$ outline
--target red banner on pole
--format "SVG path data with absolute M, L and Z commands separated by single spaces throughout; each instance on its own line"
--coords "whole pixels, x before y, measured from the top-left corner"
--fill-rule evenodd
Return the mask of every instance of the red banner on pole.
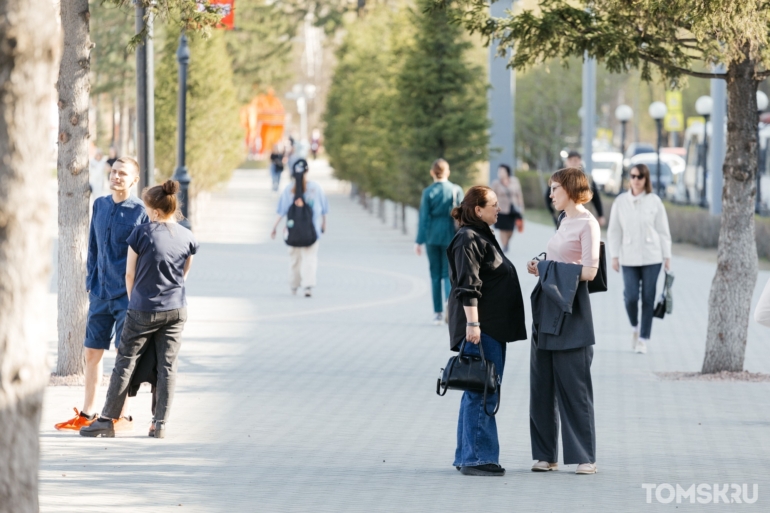
M 208 5 L 222 14 L 222 18 L 216 28 L 223 28 L 227 30 L 233 30 L 234 28 L 235 0 L 211 0 Z

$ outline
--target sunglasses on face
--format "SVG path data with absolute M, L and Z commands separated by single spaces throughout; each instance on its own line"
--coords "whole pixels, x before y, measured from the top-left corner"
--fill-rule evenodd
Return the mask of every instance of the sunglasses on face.
M 630 174 L 630 179 L 638 179 L 640 180 L 644 178 L 642 175 L 636 174 Z

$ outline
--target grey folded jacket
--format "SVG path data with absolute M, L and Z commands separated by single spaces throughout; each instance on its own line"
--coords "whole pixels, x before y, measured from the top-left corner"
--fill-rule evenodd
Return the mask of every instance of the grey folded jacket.
M 572 306 L 578 286 L 582 269 L 581 265 L 563 263 L 545 260 L 538 263 L 538 272 L 540 276 L 540 285 L 546 300 L 541 302 L 540 331 L 547 334 L 560 335 L 565 315 L 572 313 Z

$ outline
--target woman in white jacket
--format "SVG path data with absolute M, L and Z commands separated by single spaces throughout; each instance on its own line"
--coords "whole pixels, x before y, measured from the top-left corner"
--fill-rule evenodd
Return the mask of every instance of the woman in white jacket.
M 646 353 L 646 343 L 650 340 L 657 280 L 662 266 L 670 271 L 671 251 L 671 238 L 666 211 L 659 197 L 652 193 L 649 169 L 642 163 L 630 169 L 630 190 L 618 196 L 612 207 L 608 231 L 608 236 L 613 269 L 618 273 L 622 265 L 624 284 L 624 296 L 626 308 L 633 330 L 633 350 L 638 353 Z M 641 327 L 639 323 L 638 305 L 641 291 L 642 304 Z

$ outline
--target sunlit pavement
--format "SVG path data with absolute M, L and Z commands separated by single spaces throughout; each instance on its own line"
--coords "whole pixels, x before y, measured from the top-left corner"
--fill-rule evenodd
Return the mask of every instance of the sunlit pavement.
M 766 511 L 770 502 L 770 383 L 662 382 L 654 372 L 699 370 L 704 352 L 708 293 L 715 266 L 707 262 L 675 257 L 674 314 L 654 324 L 648 355 L 632 354 L 630 329 L 624 311 L 620 276 L 611 272 L 609 293 L 592 295 L 597 340 L 593 365 L 599 473 L 593 476 L 574 476 L 574 465 L 546 474 L 532 474 L 528 424 L 529 342 L 510 344 L 498 421 L 502 464 L 508 471 L 504 478 L 464 477 L 452 467 L 459 391 L 436 397 L 435 380 L 450 354 L 446 327 L 432 327 L 427 260 L 413 254 L 413 229 L 407 237 L 351 201 L 345 185 L 334 181 L 321 160 L 310 168 L 329 193 L 331 206 L 327 234 L 320 243 L 319 283 L 311 299 L 289 294 L 287 246 L 268 238 L 277 199 L 266 171 L 238 171 L 227 188 L 210 196 L 196 231 L 201 244 L 188 284 L 190 314 L 180 359 L 178 383 L 166 440 L 148 439 L 150 394 L 144 387 L 130 406 L 136 421 L 136 432 L 114 439 L 88 439 L 52 428 L 82 404 L 82 387 L 48 387 L 42 421 L 41 508 L 43 512 L 373 512 L 588 511 L 725 510 L 725 506 L 691 504 L 689 498 L 662 505 L 653 489 L 649 505 L 644 484 L 681 486 L 739 484 L 759 484 L 759 501 L 729 508 Z M 536 281 L 525 273 L 525 261 L 543 250 L 552 228 L 528 222 L 525 233 L 514 236 L 511 255 L 527 295 Z M 770 372 L 770 332 L 752 322 L 745 366 L 751 371 Z M 55 351 L 55 294 L 49 300 L 50 351 Z M 762 272 L 754 301 L 770 274 Z M 105 373 L 110 371 L 114 358 L 105 358 Z M 660 497 L 667 500 L 670 491 L 664 486 Z

